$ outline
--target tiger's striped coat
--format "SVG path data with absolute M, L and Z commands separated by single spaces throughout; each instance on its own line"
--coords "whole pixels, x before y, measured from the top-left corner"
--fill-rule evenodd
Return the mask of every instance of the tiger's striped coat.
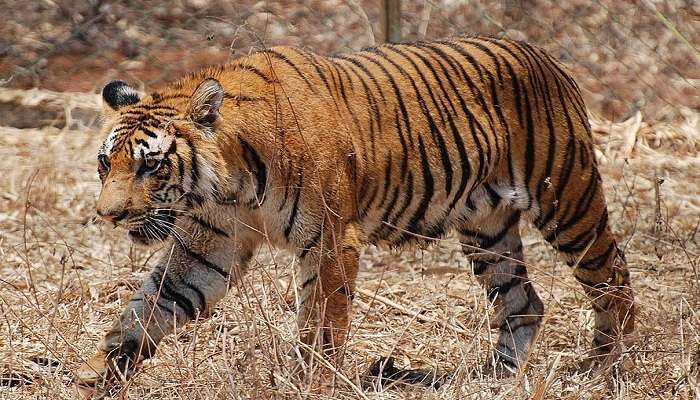
M 461 37 L 448 40 L 383 46 L 328 58 L 294 47 L 271 48 L 188 76 L 142 98 L 124 82 L 112 82 L 104 88 L 106 140 L 98 155 L 103 185 L 96 211 L 105 219 L 125 227 L 138 241 L 166 240 L 168 249 L 82 372 L 83 382 L 96 382 L 109 368 L 122 370 L 154 354 L 157 343 L 174 329 L 210 309 L 225 293 L 232 280 L 242 274 L 256 247 L 264 240 L 295 253 L 299 262 L 299 326 L 303 342 L 333 349 L 345 343 L 361 245 L 374 243 L 401 246 L 456 230 L 478 278 L 496 309 L 491 326 L 501 332 L 492 357 L 493 365 L 517 368 L 526 360 L 541 323 L 544 309 L 525 266 L 519 229 L 521 219 L 530 220 L 571 264 L 595 310 L 594 355 L 609 355 L 616 341 L 633 330 L 633 298 L 628 270 L 609 227 L 601 179 L 596 167 L 586 110 L 577 85 L 563 67 L 542 50 L 526 43 L 485 37 Z

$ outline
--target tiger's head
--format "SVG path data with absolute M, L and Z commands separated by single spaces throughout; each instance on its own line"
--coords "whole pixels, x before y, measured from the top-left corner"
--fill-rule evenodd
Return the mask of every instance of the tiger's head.
M 102 91 L 105 140 L 97 152 L 98 171 L 102 185 L 96 208 L 97 213 L 102 219 L 128 230 L 130 239 L 145 244 L 164 240 L 172 232 L 177 216 L 219 196 L 225 189 L 221 187 L 227 182 L 224 162 L 215 141 L 216 130 L 221 125 L 219 110 L 224 98 L 224 91 L 217 79 L 207 78 L 196 84 L 184 84 L 142 98 L 135 89 L 122 81 L 110 81 Z

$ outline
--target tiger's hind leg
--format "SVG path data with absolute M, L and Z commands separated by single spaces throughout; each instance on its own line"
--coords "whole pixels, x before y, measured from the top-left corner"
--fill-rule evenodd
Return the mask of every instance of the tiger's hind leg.
M 544 306 L 528 277 L 523 258 L 522 244 L 519 230 L 520 212 L 503 205 L 499 206 L 492 201 L 485 205 L 477 205 L 478 215 L 474 216 L 458 229 L 463 249 L 473 263 L 473 271 L 478 281 L 483 285 L 495 311 L 491 319 L 491 328 L 500 330 L 499 338 L 488 366 L 502 372 L 506 372 L 502 367 L 507 367 L 512 370 L 517 369 L 526 361 L 541 324 L 543 316 Z
M 567 196 L 560 200 L 556 209 L 549 209 L 542 207 L 543 215 L 549 215 L 552 221 L 543 220 L 535 221 L 547 240 L 561 253 L 565 255 L 569 263 L 574 269 L 573 273 L 591 302 L 595 315 L 595 326 L 590 361 L 602 361 L 605 365 L 619 358 L 619 348 L 616 344 L 627 338 L 634 328 L 634 299 L 630 281 L 630 274 L 623 255 L 617 246 L 615 239 L 610 230 L 601 179 L 594 166 L 589 164 L 588 173 L 580 173 L 581 184 L 574 187 L 570 185 L 566 186 L 563 191 Z

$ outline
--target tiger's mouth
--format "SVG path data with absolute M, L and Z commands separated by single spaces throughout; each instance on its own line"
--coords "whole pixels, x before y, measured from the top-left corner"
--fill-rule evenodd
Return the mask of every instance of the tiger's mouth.
M 175 212 L 172 210 L 155 210 L 134 218 L 129 221 L 130 228 L 128 230 L 128 235 L 131 240 L 137 243 L 149 245 L 157 241 L 163 241 L 169 237 L 174 226 L 175 222 Z

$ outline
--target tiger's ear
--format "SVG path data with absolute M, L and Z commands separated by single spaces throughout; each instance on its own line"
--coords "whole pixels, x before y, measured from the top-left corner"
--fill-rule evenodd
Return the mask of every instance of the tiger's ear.
M 224 90 L 219 81 L 213 78 L 208 78 L 201 82 L 193 94 L 190 100 L 189 114 L 192 121 L 206 128 L 212 128 L 219 116 L 219 110 L 224 98 Z
M 105 85 L 102 91 L 103 107 L 107 112 L 111 111 L 115 111 L 124 106 L 137 103 L 140 99 L 138 92 L 132 87 L 125 82 L 120 80 L 114 80 Z

